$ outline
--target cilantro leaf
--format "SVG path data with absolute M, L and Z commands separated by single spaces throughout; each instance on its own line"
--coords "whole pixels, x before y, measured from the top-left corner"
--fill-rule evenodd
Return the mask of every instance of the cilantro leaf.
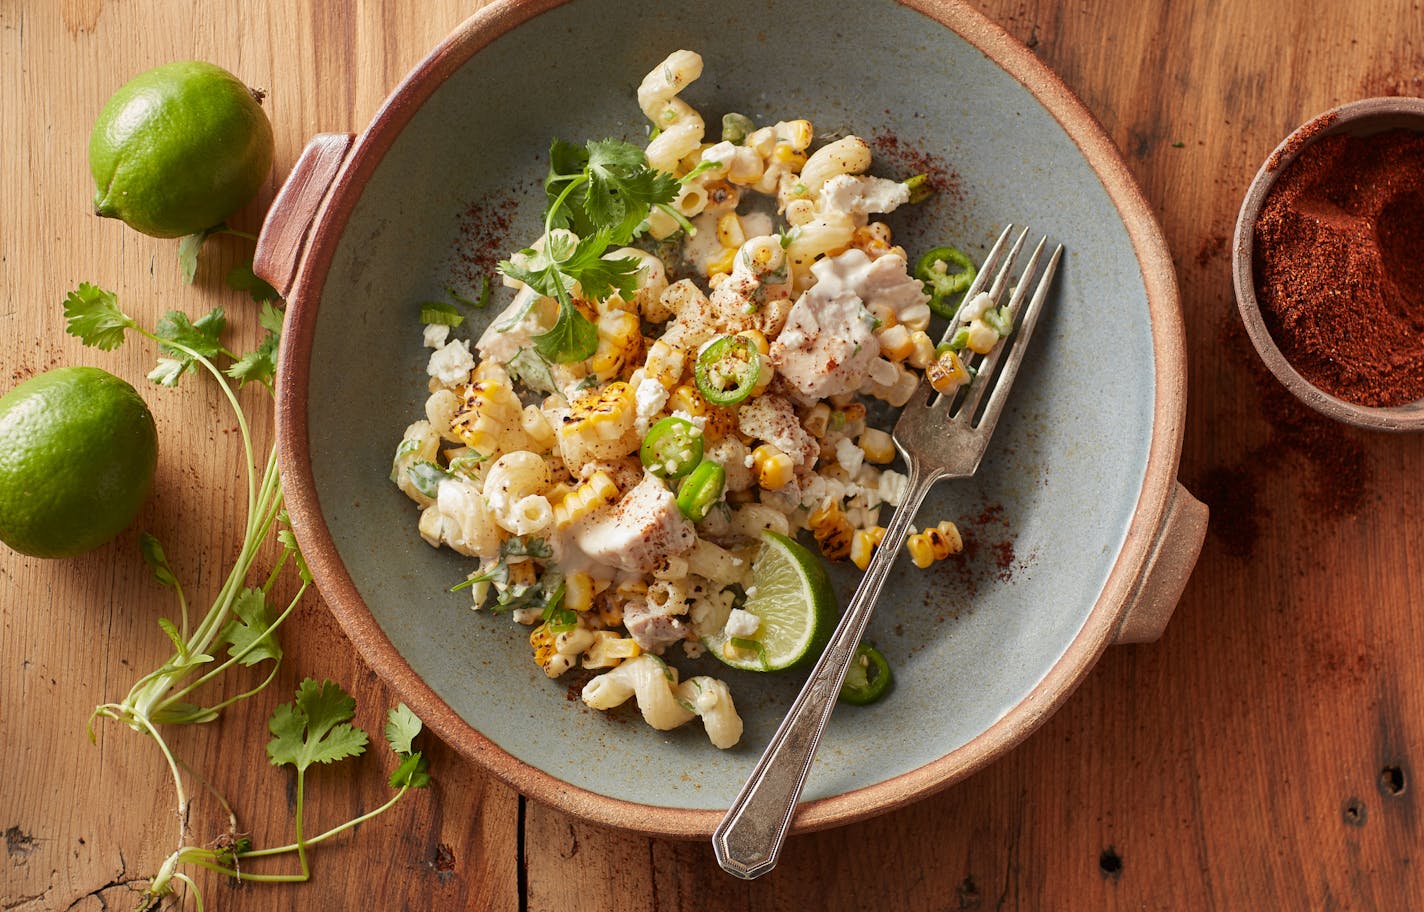
M 422 731 L 423 723 L 407 705 L 402 702 L 388 710 L 384 734 L 393 751 L 399 754 L 410 754 L 412 750 L 412 740 Z
M 437 465 L 427 460 L 414 460 L 407 468 L 407 475 L 415 489 L 428 498 L 435 499 L 438 493 L 438 487 L 441 480 L 450 477 L 449 473 Z
M 589 161 L 589 154 L 585 148 L 555 138 L 550 147 L 550 169 L 545 181 L 545 189 L 550 205 L 545 219 L 549 227 L 568 228 L 580 234 L 592 233 L 592 226 L 582 208 L 573 205 L 570 201 L 573 190 L 586 179 L 585 174 Z
M 240 291 L 247 291 L 252 300 L 259 303 L 268 303 L 280 300 L 280 296 L 274 287 L 254 273 L 252 260 L 233 266 L 225 278 L 228 287 Z
M 276 355 L 278 347 L 278 336 L 269 331 L 256 348 L 244 355 L 226 369 L 225 373 L 231 378 L 239 381 L 240 386 L 252 381 L 270 383 L 276 378 Z
M 79 287 L 68 294 L 64 302 L 64 315 L 66 319 L 66 332 L 79 338 L 83 344 L 107 351 L 113 350 L 123 343 L 125 330 L 137 328 L 138 324 L 118 308 L 116 294 L 89 283 L 81 283 Z
M 218 232 L 224 230 L 225 226 L 220 224 L 191 235 L 183 237 L 179 244 L 178 257 L 180 267 L 185 283 L 192 284 L 195 278 L 199 254 L 203 245 L 209 237 Z
M 310 585 L 313 581 L 313 577 L 302 553 L 293 531 L 289 527 L 278 530 L 277 537 L 279 542 L 294 561 L 298 570 L 299 578 L 305 583 Z M 284 512 L 279 520 L 285 523 L 287 519 Z
M 597 349 L 598 338 L 596 326 L 569 304 L 560 302 L 560 315 L 554 327 L 533 337 L 536 350 L 550 360 L 561 363 L 578 362 L 591 357 Z
M 540 559 L 549 559 L 553 557 L 553 551 L 549 544 L 541 537 L 533 536 L 527 538 L 515 536 L 505 540 L 500 545 L 500 554 L 502 558 L 518 556 Z
M 220 637 L 221 642 L 229 644 L 228 656 L 235 657 L 252 646 L 239 660 L 244 666 L 254 666 L 265 660 L 280 661 L 283 653 L 272 632 L 267 600 L 261 589 L 247 588 L 242 591 L 232 605 L 235 616 L 226 626 Z
M 179 345 L 211 361 L 225 352 L 218 338 L 226 327 L 226 319 L 222 307 L 216 307 L 195 322 L 185 313 L 177 310 L 167 312 L 159 321 L 154 334 L 163 342 L 159 349 L 168 358 L 160 358 L 158 367 L 148 377 L 164 386 L 174 386 L 183 373 L 192 366 L 195 357 Z
M 367 742 L 366 733 L 348 722 L 354 716 L 355 702 L 339 685 L 329 680 L 319 684 L 314 679 L 306 678 L 298 688 L 294 702 L 278 706 L 269 721 L 269 729 L 275 737 L 266 747 L 272 765 L 292 764 L 301 773 L 314 762 L 329 763 L 364 753 Z
M 423 788 L 429 785 L 430 777 L 428 770 L 428 764 L 420 751 L 404 755 L 402 762 L 392 774 L 389 780 L 389 785 L 396 788 L 408 787 L 413 788 Z

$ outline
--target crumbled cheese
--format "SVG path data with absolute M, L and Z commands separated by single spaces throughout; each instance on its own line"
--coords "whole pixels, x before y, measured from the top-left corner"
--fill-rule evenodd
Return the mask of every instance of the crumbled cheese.
M 906 493 L 908 478 L 903 474 L 890 469 L 881 473 L 879 484 L 880 501 L 893 507 L 900 506 Z
M 837 175 L 826 182 L 821 189 L 819 198 L 822 211 L 837 211 L 857 215 L 864 215 L 872 213 L 888 213 L 909 201 L 909 188 L 905 183 L 872 176 Z
M 837 441 L 835 450 L 837 462 L 844 468 L 849 475 L 854 476 L 859 470 L 864 461 L 865 455 L 864 451 L 849 438 L 842 437 Z
M 733 608 L 729 614 L 724 630 L 729 636 L 738 637 L 750 637 L 756 633 L 760 625 L 760 618 L 756 615 L 739 608 Z
M 643 378 L 635 388 L 636 428 L 639 437 L 646 436 L 653 419 L 662 409 L 668 398 L 668 393 L 665 387 L 655 379 Z
M 450 330 L 450 326 L 443 324 L 426 324 L 423 331 L 423 343 L 427 348 L 438 349 L 446 344 Z
M 987 292 L 981 292 L 962 306 L 956 320 L 957 323 L 966 324 L 982 316 L 992 304 L 993 300 Z
M 468 348 L 468 341 L 456 339 L 446 344 L 433 352 L 430 358 L 427 371 L 430 376 L 436 378 L 442 385 L 451 386 L 467 381 L 475 366 L 475 360 Z
M 706 420 L 706 416 L 695 416 L 684 410 L 679 409 L 672 412 L 672 417 L 681 419 L 690 423 L 700 431 L 705 430 Z

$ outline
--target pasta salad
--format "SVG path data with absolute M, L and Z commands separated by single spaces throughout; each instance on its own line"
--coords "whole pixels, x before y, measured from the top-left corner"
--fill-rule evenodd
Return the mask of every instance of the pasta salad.
M 738 743 L 743 727 L 726 682 L 703 674 L 684 680 L 667 660 L 675 648 L 694 658 L 707 650 L 745 665 L 765 632 L 763 619 L 747 609 L 752 567 L 764 535 L 809 533 L 825 558 L 866 566 L 882 535 L 880 508 L 899 504 L 906 478 L 891 468 L 897 454 L 888 433 L 867 423 L 867 402 L 902 406 L 924 379 L 946 394 L 971 379 L 958 353 L 966 348 L 987 353 L 1009 330 L 985 295 L 959 306 L 954 339 L 937 347 L 927 332 L 933 313 L 950 314 L 948 299 L 970 283 L 973 264 L 950 247 L 919 257 L 915 270 L 880 216 L 918 199 L 923 176 L 902 180 L 871 175 L 872 149 L 855 134 L 820 143 L 806 119 L 759 126 L 737 113 L 722 118 L 720 141 L 710 142 L 704 118 L 679 95 L 703 72 L 699 54 L 679 49 L 654 68 L 637 88 L 637 101 L 652 126 L 645 148 L 614 140 L 552 144 L 544 233 L 499 266 L 514 300 L 472 341 L 457 334 L 463 318 L 453 304 L 421 307 L 430 382 L 424 417 L 409 424 L 396 451 L 391 478 L 419 507 L 418 531 L 425 541 L 479 561 L 466 582 L 475 602 L 529 626 L 533 658 L 551 679 L 578 666 L 598 673 L 581 689 L 585 704 L 605 710 L 634 698 L 646 722 L 665 731 L 700 717 L 711 743 L 722 749 Z M 962 547 L 955 525 L 947 522 L 913 533 L 906 547 L 922 568 Z

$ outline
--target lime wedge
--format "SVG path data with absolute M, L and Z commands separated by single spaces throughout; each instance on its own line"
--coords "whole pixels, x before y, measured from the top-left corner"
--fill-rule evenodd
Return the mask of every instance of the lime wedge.
M 703 643 L 710 653 L 734 668 L 753 671 L 779 671 L 812 663 L 818 658 L 838 620 L 838 604 L 827 573 L 820 561 L 812 552 L 788 537 L 767 530 L 752 568 L 752 583 L 743 610 L 759 617 L 760 623 L 755 633 L 748 637 L 731 637 L 724 630 L 703 639 Z

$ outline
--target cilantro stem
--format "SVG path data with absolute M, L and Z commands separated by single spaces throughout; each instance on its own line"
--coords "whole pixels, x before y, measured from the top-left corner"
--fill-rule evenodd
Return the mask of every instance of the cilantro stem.
M 173 878 L 181 881 L 192 891 L 197 910 L 197 912 L 205 912 L 205 907 L 203 902 L 202 895 L 195 882 L 187 875 L 181 872 L 174 872 Z
M 657 207 L 675 220 L 689 237 L 694 237 L 697 233 L 697 229 L 688 218 L 679 211 L 667 203 L 658 203 Z
M 545 237 L 553 230 L 553 216 L 561 209 L 573 190 L 588 181 L 588 175 L 585 171 L 575 175 L 560 175 L 558 179 L 565 179 L 570 180 L 546 211 L 545 226 Z
M 315 846 L 343 832 L 383 813 L 395 805 L 410 789 L 410 785 L 404 785 L 395 795 L 382 805 L 302 843 L 307 847 Z M 272 856 L 298 851 L 299 846 L 296 842 L 284 846 L 245 851 L 238 854 L 237 857 L 243 859 Z

